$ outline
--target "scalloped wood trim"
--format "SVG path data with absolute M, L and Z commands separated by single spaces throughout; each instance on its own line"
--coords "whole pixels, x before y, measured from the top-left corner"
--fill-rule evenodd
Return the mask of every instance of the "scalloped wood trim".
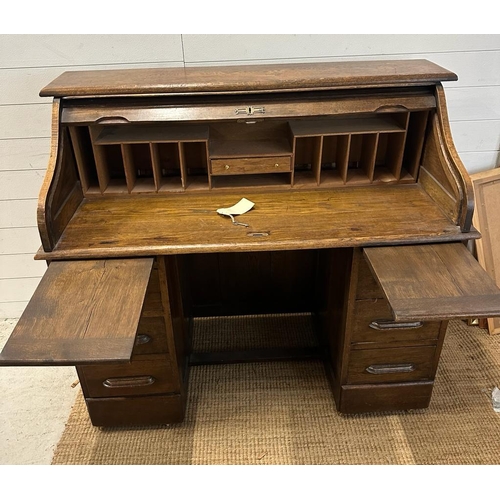
M 442 149 L 446 156 L 449 164 L 452 168 L 449 170 L 458 186 L 460 194 L 460 209 L 457 220 L 463 232 L 469 232 L 471 228 L 474 205 L 474 195 L 472 183 L 468 173 L 457 152 L 453 141 L 449 121 L 444 90 L 441 84 L 436 84 L 436 101 L 440 126 L 440 132 L 442 136 Z
M 50 188 L 53 182 L 59 150 L 59 127 L 61 107 L 60 106 L 60 99 L 54 99 L 52 108 L 51 129 L 51 141 L 49 161 L 38 199 L 37 216 L 38 227 L 43 247 L 45 251 L 51 251 L 55 244 L 52 237 L 51 222 L 47 208 L 48 200 L 50 193 Z

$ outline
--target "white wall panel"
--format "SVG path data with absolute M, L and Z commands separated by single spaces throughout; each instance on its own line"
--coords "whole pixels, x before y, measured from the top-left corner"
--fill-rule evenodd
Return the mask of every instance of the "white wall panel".
M 500 149 L 500 120 L 489 120 L 483 121 L 478 120 L 474 121 L 460 121 L 451 123 L 451 128 L 453 139 L 458 152 L 465 152 L 495 151 Z
M 239 61 L 292 58 L 311 58 L 341 56 L 345 57 L 375 55 L 383 58 L 388 54 L 405 55 L 423 53 L 498 50 L 500 46 L 500 35 L 336 35 L 183 35 L 185 63 L 197 62 Z
M 27 254 L 34 255 L 40 247 L 41 243 L 37 227 L 28 227 L 26 228 L 6 228 L 0 229 L 0 255 L 8 255 Z
M 152 63 L 122 64 L 91 66 L 81 66 L 75 67 L 67 66 L 61 67 L 0 69 L 0 88 L 2 88 L 2 93 L 0 93 L 0 105 L 7 104 L 38 104 L 42 102 L 51 102 L 52 98 L 48 97 L 43 98 L 39 97 L 39 91 L 47 85 L 62 73 L 66 71 L 102 70 L 123 68 L 128 69 L 146 67 L 178 67 L 183 66 L 183 62 L 173 61 L 162 63 Z
M 495 168 L 500 167 L 500 151 L 493 151 L 489 152 L 478 152 L 458 153 L 461 159 L 468 172 L 472 173 L 491 169 Z
M 51 131 L 51 117 L 52 105 L 49 103 L 42 104 L 10 105 L 0 106 L 0 140 L 8 139 L 31 138 L 45 138 L 50 137 Z
M 37 198 L 45 175 L 45 170 L 24 170 L 20 171 L 0 171 L 0 200 L 28 199 Z
M 34 278 L 0 279 L 0 302 L 10 302 L 29 301 L 40 281 L 40 278 L 32 277 Z
M 90 65 L 111 64 L 133 62 L 156 62 L 183 61 L 181 35 L 1 35 L 0 40 L 0 68 Z
M 19 318 L 28 304 L 28 301 L 22 301 L 18 302 L 0 302 L 0 318 Z
M 489 86 L 487 87 L 479 87 L 449 88 L 445 91 L 448 108 L 448 112 L 450 121 L 474 120 L 500 120 L 500 86 Z M 500 138 L 500 130 L 498 130 L 498 135 Z
M 16 200 L 0 200 L 0 228 L 23 227 L 36 227 L 37 221 L 36 217 L 37 205 L 37 199 L 33 198 L 34 199 Z
M 46 262 L 38 260 L 34 260 L 34 254 L 16 254 L 14 255 L 0 255 L 0 279 L 13 278 L 27 278 L 41 277 L 47 269 L 47 265 Z
M 50 137 L 43 138 L 9 139 L 0 140 L 0 170 L 38 170 L 45 169 L 48 163 L 50 147 Z M 0 106 L 0 114 L 3 109 Z

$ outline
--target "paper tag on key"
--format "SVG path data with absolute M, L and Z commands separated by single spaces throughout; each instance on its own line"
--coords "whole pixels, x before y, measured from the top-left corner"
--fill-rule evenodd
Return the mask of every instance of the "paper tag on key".
M 217 213 L 221 215 L 229 216 L 234 224 L 238 225 L 242 225 L 248 228 L 248 224 L 239 223 L 234 220 L 234 215 L 241 215 L 246 213 L 252 209 L 255 204 L 246 198 L 242 198 L 239 202 L 232 206 L 227 208 L 221 208 L 217 209 Z

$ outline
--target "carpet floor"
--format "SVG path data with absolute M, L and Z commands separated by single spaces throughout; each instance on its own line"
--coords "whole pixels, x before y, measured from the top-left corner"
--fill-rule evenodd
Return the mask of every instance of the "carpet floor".
M 144 428 L 96 428 L 91 425 L 82 395 L 78 396 L 54 455 L 52 464 L 500 464 L 500 415 L 492 410 L 491 389 L 500 383 L 500 336 L 489 336 L 487 331 L 453 320 L 449 325 L 430 407 L 424 410 L 344 416 L 337 413 L 322 363 L 317 361 L 272 362 L 192 367 L 190 374 L 189 393 L 186 419 L 182 424 Z M 278 328 L 289 331 L 284 320 L 270 317 L 271 328 L 265 319 L 260 325 L 263 330 L 274 331 Z M 207 347 L 203 337 L 214 330 L 214 322 L 199 322 L 200 345 Z M 310 322 L 303 320 L 297 336 L 309 336 Z M 226 328 L 221 331 L 234 332 L 233 328 Z

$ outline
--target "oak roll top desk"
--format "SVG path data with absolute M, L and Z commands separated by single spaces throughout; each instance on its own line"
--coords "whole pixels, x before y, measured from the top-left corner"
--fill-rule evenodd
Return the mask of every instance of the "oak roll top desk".
M 1 365 L 76 365 L 92 423 L 99 426 L 160 424 L 183 421 L 190 364 L 209 362 L 261 359 L 281 359 L 295 356 L 323 358 L 338 410 L 345 413 L 424 408 L 429 404 L 448 319 L 500 316 L 500 292 L 463 245 L 481 235 L 472 227 L 473 195 L 469 177 L 455 150 L 451 135 L 442 83 L 457 79 L 455 74 L 426 60 L 410 60 L 199 68 L 66 72 L 43 89 L 40 96 L 53 96 L 51 156 L 39 199 L 38 223 L 42 246 L 36 256 L 50 265 L 0 356 Z M 193 352 L 190 325 L 199 317 L 266 314 L 311 314 L 319 343 L 313 347 L 239 353 Z M 243 197 L 255 203 L 254 209 L 235 219 L 246 225 L 236 225 L 215 210 L 233 205 Z

